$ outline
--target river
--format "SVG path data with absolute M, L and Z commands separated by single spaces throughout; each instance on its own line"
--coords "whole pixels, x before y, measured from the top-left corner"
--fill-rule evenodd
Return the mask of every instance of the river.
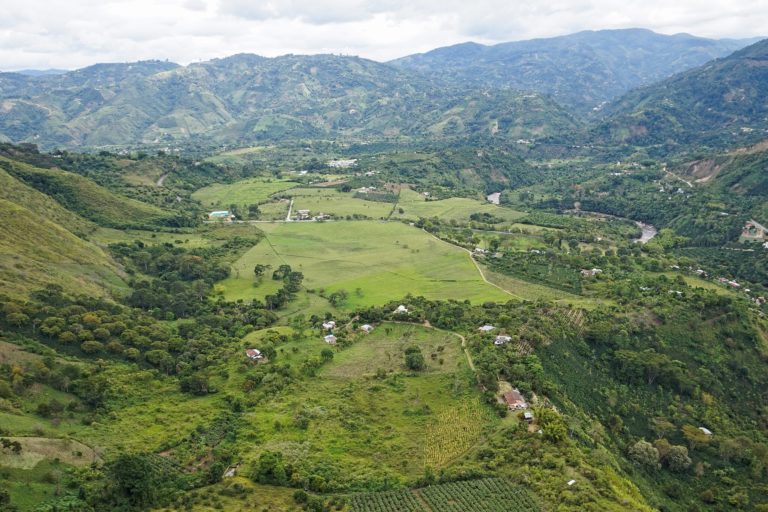
M 632 222 L 641 228 L 641 236 L 633 240 L 642 244 L 645 244 L 656 236 L 657 236 L 658 232 L 657 228 L 653 225 L 627 218 L 598 212 L 587 211 L 578 209 L 566 210 L 569 213 L 583 214 L 606 218 L 621 220 Z

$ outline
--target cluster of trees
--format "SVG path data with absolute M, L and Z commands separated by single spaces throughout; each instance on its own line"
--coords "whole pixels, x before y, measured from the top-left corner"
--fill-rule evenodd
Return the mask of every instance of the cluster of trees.
M 290 265 L 284 264 L 278 267 L 272 274 L 272 279 L 278 281 L 282 281 L 284 286 L 275 293 L 265 296 L 265 303 L 268 310 L 272 310 L 279 309 L 283 307 L 294 298 L 296 293 L 301 289 L 301 285 L 304 277 L 302 272 L 293 271 Z M 255 274 L 259 277 L 259 266 L 257 265 L 254 270 Z

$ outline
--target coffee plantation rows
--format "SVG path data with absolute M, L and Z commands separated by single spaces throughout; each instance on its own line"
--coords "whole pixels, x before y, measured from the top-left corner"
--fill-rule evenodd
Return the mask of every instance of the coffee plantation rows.
M 432 486 L 412 491 L 397 491 L 356 495 L 352 499 L 352 512 L 531 512 L 540 511 L 539 507 L 529 492 L 500 478 L 487 478 L 478 480 L 457 482 Z

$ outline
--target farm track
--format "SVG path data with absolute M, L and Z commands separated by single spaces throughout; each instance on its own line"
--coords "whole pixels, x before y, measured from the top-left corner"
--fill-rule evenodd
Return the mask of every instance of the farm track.
M 161 176 L 160 176 L 156 182 L 156 186 L 158 187 L 162 187 L 166 178 L 169 176 L 169 173 L 166 173 Z

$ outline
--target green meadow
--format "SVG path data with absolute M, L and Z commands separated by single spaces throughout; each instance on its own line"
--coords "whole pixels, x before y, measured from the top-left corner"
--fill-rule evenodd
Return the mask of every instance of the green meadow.
M 261 298 L 276 291 L 282 284 L 265 276 L 257 283 L 252 270 L 256 264 L 270 264 L 274 269 L 283 263 L 304 274 L 304 288 L 318 290 L 322 289 L 329 293 L 341 289 L 350 292 L 346 308 L 376 305 L 399 299 L 409 293 L 436 299 L 468 299 L 474 303 L 510 300 L 510 295 L 484 282 L 468 253 L 439 240 L 419 229 L 396 222 L 358 222 L 336 221 L 324 223 L 302 222 L 260 225 L 267 237 L 234 262 L 232 276 L 220 283 L 219 288 L 228 300 Z
M 294 201 L 294 211 L 302 209 L 310 210 L 312 214 L 319 213 L 329 214 L 339 218 L 354 215 L 360 215 L 376 219 L 388 217 L 393 207 L 392 203 L 368 201 L 354 197 L 352 192 L 342 192 L 329 188 L 297 188 L 290 191 Z
M 271 195 L 293 188 L 299 184 L 295 182 L 279 180 L 266 180 L 259 178 L 253 178 L 230 184 L 214 184 L 203 188 L 193 193 L 192 198 L 200 202 L 207 207 L 227 207 L 232 204 L 241 205 L 255 204 L 267 200 Z
M 486 202 L 473 199 L 456 197 L 446 199 L 429 201 L 421 194 L 409 189 L 403 189 L 400 194 L 400 198 L 395 213 L 393 217 L 412 219 L 437 217 L 444 221 L 454 220 L 468 222 L 473 213 L 488 213 L 507 222 L 513 222 L 525 216 L 525 213 L 502 207 Z M 403 213 L 399 213 L 399 209 L 403 209 Z
M 438 452 L 456 457 L 462 455 L 479 441 L 485 429 L 501 421 L 479 400 L 457 336 L 417 325 L 382 323 L 371 334 L 355 333 L 356 342 L 350 347 L 336 350 L 333 360 L 322 367 L 318 375 L 309 381 L 297 382 L 277 396 L 246 413 L 248 427 L 239 436 L 243 439 L 257 437 L 262 441 L 259 446 L 243 446 L 243 450 L 255 459 L 262 450 L 280 450 L 287 459 L 330 462 L 345 471 L 349 480 L 387 474 L 396 478 L 421 476 L 427 463 L 436 468 L 448 463 L 449 458 L 435 457 Z M 285 345 L 285 353 L 312 354 L 328 347 L 317 334 Z M 420 347 L 428 364 L 425 371 L 413 375 L 404 368 L 404 348 L 413 345 Z M 297 414 L 309 417 L 309 427 L 296 425 Z M 294 364 L 298 360 L 284 359 Z

